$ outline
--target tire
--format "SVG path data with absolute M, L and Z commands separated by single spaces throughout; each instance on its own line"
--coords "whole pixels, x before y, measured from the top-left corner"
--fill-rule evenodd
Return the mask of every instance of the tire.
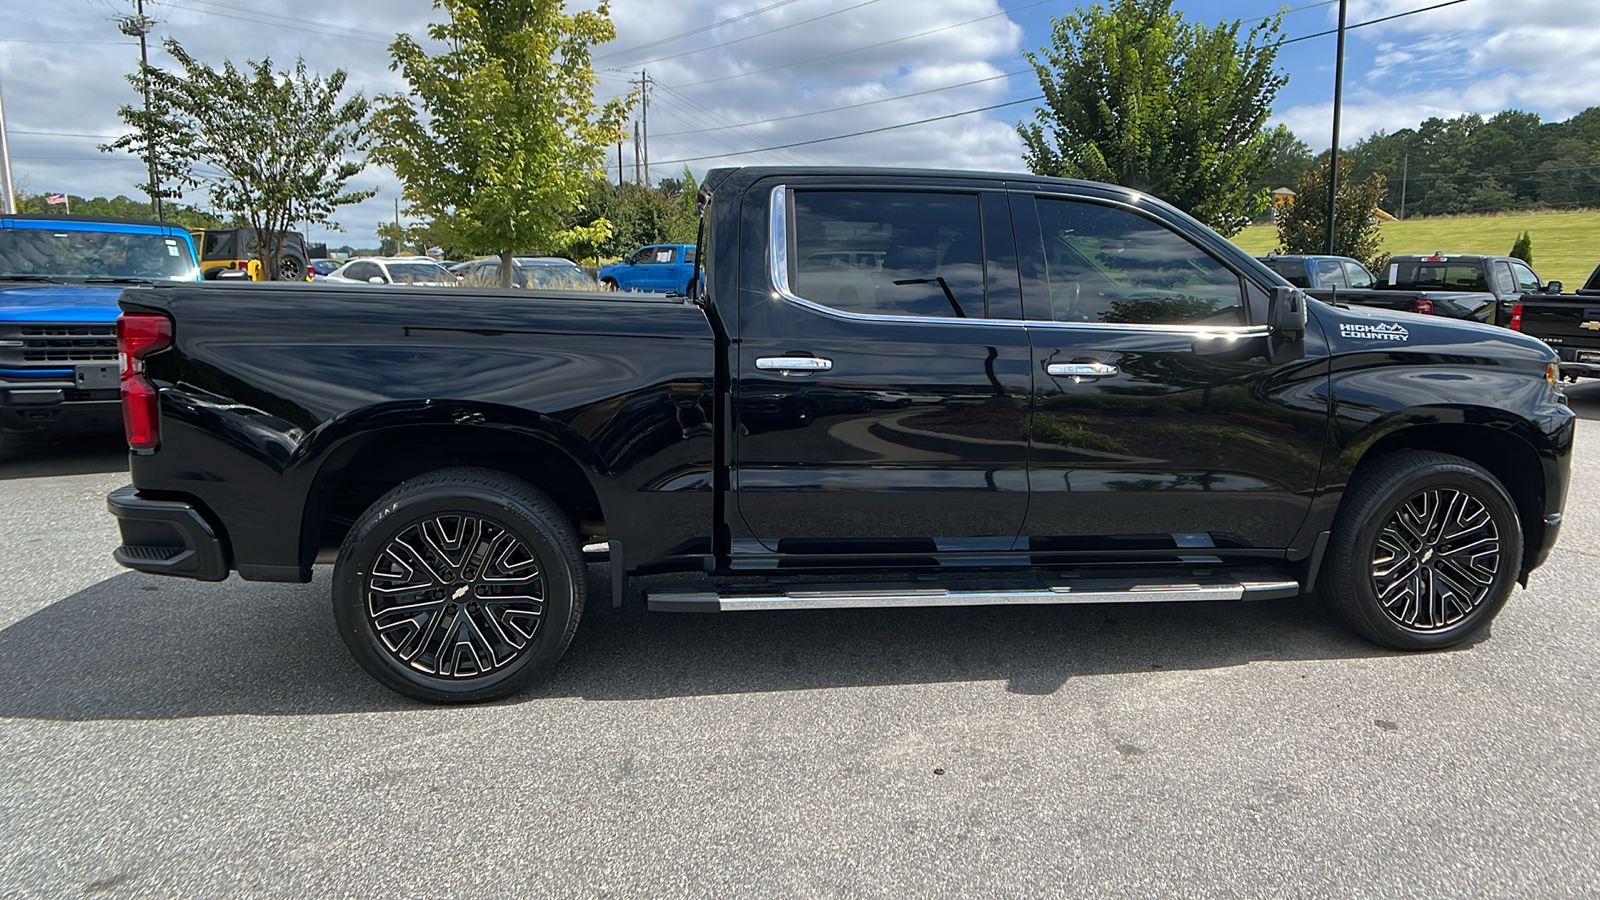
M 601 286 L 603 290 L 610 291 L 619 291 L 619 284 L 613 279 L 609 278 L 601 279 Z
M 278 280 L 285 281 L 304 281 L 306 276 L 306 264 L 303 259 L 292 254 L 287 254 L 279 257 L 279 275 Z
M 1437 452 L 1405 450 L 1384 456 L 1357 471 L 1337 513 L 1318 590 L 1331 610 L 1356 632 L 1379 644 L 1400 650 L 1427 650 L 1455 646 L 1482 633 L 1507 601 L 1521 567 L 1523 540 L 1517 509 L 1502 485 L 1488 471 L 1465 459 Z
M 333 613 L 340 635 L 359 664 L 381 683 L 404 696 L 435 703 L 469 703 L 497 699 L 525 689 L 550 673 L 569 645 L 583 612 L 586 570 L 571 522 L 549 498 L 524 482 L 492 469 L 454 468 L 428 473 L 403 483 L 378 500 L 357 520 L 340 549 L 333 581 Z M 385 595 L 413 599 L 384 604 Z M 410 607 L 409 615 L 393 614 L 400 604 Z M 483 558 L 473 558 L 480 545 L 488 551 Z

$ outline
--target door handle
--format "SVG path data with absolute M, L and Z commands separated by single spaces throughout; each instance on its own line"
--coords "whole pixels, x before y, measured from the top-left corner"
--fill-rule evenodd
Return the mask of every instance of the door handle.
M 809 374 L 815 372 L 825 372 L 831 370 L 833 363 L 829 359 L 812 356 L 785 356 L 781 357 L 761 357 L 756 360 L 756 367 L 762 370 L 777 371 L 783 374 Z
M 1116 375 L 1119 371 L 1117 366 L 1097 361 L 1085 363 L 1050 363 L 1046 365 L 1046 372 L 1052 376 L 1083 377 L 1102 377 Z

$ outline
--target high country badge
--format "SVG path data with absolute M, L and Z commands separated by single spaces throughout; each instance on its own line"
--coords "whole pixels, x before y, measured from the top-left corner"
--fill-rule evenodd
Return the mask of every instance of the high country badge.
M 1340 323 L 1340 336 L 1344 338 L 1371 340 L 1404 342 L 1409 340 L 1409 332 L 1402 326 L 1397 323 L 1381 323 L 1373 325 L 1361 323 Z

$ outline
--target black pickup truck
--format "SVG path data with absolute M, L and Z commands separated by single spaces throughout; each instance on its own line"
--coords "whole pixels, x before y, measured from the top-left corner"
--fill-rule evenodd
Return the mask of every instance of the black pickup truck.
M 710 171 L 702 188 L 701 297 L 457 290 L 390 292 L 288 284 L 161 286 L 127 290 L 119 332 L 133 483 L 108 498 L 123 535 L 116 559 L 138 570 L 212 580 L 309 581 L 314 563 L 333 562 L 333 609 L 341 636 L 362 665 L 388 687 L 422 700 L 468 701 L 508 695 L 548 673 L 567 647 L 582 614 L 587 561 L 609 556 L 613 603 L 623 602 L 628 576 L 689 570 L 703 583 L 656 580 L 645 595 L 651 610 L 690 612 L 892 606 L 1262 600 L 1317 590 L 1355 631 L 1392 648 L 1448 647 L 1479 633 L 1549 552 L 1561 524 L 1574 427 L 1548 346 L 1501 328 L 1316 303 L 1187 215 L 1128 188 L 1023 175 L 875 169 L 744 168 Z
M 1600 377 L 1600 267 L 1597 267 L 1584 286 L 1571 295 L 1561 294 L 1554 296 L 1528 294 L 1514 303 L 1508 325 L 1513 330 L 1522 332 L 1549 344 L 1559 355 L 1561 376 L 1574 382 L 1580 377 Z

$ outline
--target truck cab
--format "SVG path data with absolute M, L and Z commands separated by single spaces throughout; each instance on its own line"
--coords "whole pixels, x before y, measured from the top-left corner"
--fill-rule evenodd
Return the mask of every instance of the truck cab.
M 693 293 L 697 258 L 695 244 L 654 244 L 640 248 L 621 261 L 602 267 L 597 274 L 603 287 L 614 290 L 650 292 L 688 296 Z
M 78 428 L 111 429 L 118 420 L 117 296 L 129 284 L 199 280 L 198 263 L 189 233 L 180 227 L 155 222 L 58 215 L 13 215 L 0 217 L 0 433 L 34 433 Z

